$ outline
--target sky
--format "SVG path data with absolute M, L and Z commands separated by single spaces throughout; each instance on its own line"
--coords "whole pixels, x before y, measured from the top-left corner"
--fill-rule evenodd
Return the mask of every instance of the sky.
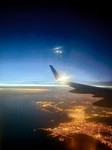
M 53 65 L 56 70 L 62 75 L 64 74 L 71 77 L 71 81 L 77 82 L 90 81 L 112 81 L 112 26 L 112 22 L 110 5 L 106 3 L 102 3 L 102 8 L 100 4 L 93 2 L 95 3 L 80 2 L 76 1 L 74 4 L 70 1 L 65 2 L 63 1 L 57 2 L 59 1 L 37 1 L 15 1 L 12 0 L 8 1 L 1 1 L 0 10 L 0 84 L 35 84 L 42 83 L 55 82 L 54 77 L 48 65 Z

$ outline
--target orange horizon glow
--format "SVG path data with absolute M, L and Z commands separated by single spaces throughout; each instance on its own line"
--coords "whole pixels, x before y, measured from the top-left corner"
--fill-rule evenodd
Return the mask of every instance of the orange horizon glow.
M 14 90 L 27 91 L 39 91 L 40 92 L 49 91 L 51 89 L 39 89 L 35 88 L 37 89 L 33 88 L 0 88 L 2 90 L 3 89 Z
M 21 88 L 16 90 L 22 90 L 35 91 L 49 91 L 49 89 L 29 89 L 25 88 L 27 89 Z

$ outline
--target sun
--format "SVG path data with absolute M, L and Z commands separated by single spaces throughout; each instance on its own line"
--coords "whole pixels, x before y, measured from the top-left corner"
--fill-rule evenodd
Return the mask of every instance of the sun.
M 59 79 L 58 77 L 58 82 L 64 83 L 67 82 L 70 77 L 70 76 L 63 75 L 63 77 L 62 75 Z

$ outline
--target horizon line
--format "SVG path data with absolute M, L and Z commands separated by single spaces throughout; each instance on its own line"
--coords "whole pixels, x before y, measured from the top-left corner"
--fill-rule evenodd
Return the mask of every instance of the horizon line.
M 51 84 L 16 84 L 4 83 L 0 83 L 0 87 L 3 87 L 1 86 L 6 87 L 16 87 L 20 86 L 25 87 L 23 86 L 32 87 L 45 86 L 67 86 L 63 84 L 56 84 L 58 83 L 54 84 L 55 83 Z

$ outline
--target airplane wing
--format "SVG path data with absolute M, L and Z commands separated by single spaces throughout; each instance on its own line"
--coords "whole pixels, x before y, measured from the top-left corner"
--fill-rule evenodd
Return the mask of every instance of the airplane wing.
M 49 65 L 56 79 L 56 80 L 60 78 L 60 76 L 58 72 L 56 71 L 52 65 Z
M 94 105 L 106 107 L 112 107 L 112 88 L 102 87 L 95 86 L 91 85 L 81 84 L 82 83 L 77 83 L 66 81 L 65 80 L 64 84 L 72 87 L 74 88 L 76 88 L 70 91 L 71 93 L 86 94 L 93 94 L 93 97 L 100 97 L 104 100 L 99 101 L 94 103 Z M 50 67 L 55 77 L 58 82 L 61 82 L 60 78 L 61 78 L 60 74 L 56 71 L 52 65 L 50 65 Z M 106 104 L 105 102 L 106 100 Z

